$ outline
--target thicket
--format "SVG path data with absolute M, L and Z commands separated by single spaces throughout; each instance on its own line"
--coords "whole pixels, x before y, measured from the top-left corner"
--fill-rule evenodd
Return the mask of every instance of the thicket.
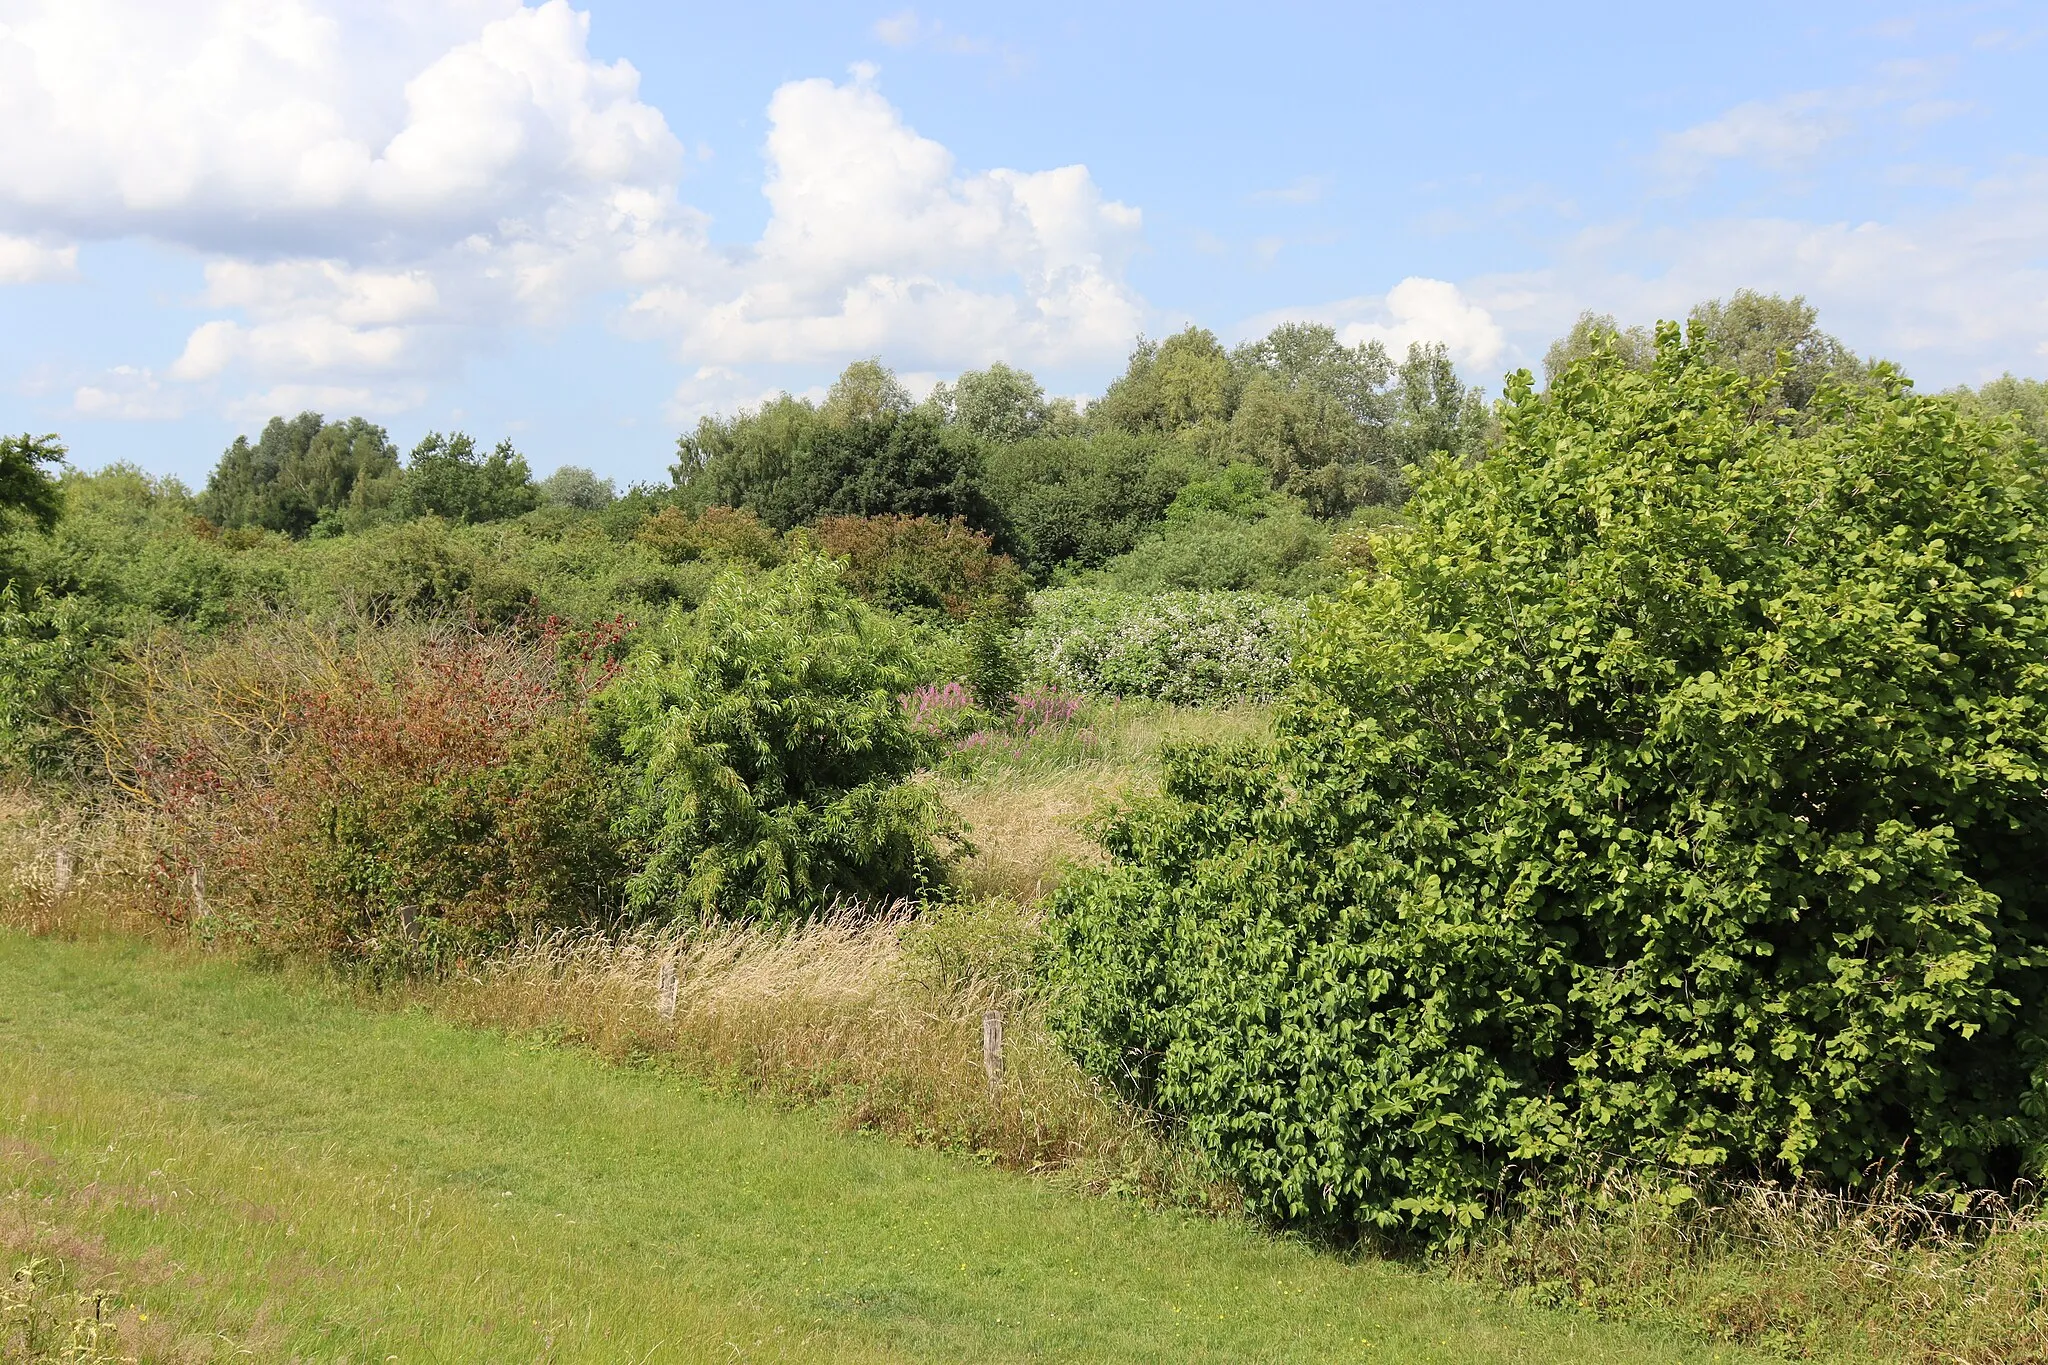
M 2048 828 L 2048 514 L 2040 451 L 2011 425 L 1980 424 L 1878 367 L 1864 383 L 1824 386 L 1801 423 L 1778 421 L 1782 375 L 1749 378 L 1668 329 L 1646 370 L 1611 348 L 1568 365 L 1543 394 L 1515 376 L 1487 460 L 1432 464 L 1407 509 L 1413 524 L 1372 536 L 1373 570 L 1314 611 L 1273 745 L 1184 751 L 1169 763 L 1162 797 L 1128 805 L 1106 834 L 1112 865 L 1067 886 L 1054 906 L 1061 1029 L 1092 1072 L 1187 1126 L 1274 1218 L 1342 1234 L 1374 1229 L 1441 1237 L 1474 1225 L 1567 1159 L 1852 1187 L 1886 1174 L 1919 1186 L 2006 1184 L 2043 1174 L 2048 1117 L 2038 1077 L 2048 1038 L 2048 892 L 2037 873 Z
M 104 769 L 129 800 L 157 823 L 161 895 L 180 920 L 221 941 L 399 972 L 439 969 L 542 928 L 590 923 L 617 903 L 622 861 L 614 832 L 620 787 L 591 747 L 587 697 L 606 681 L 623 622 L 583 635 L 547 628 L 529 636 L 427 626 L 338 631 L 280 620 L 258 623 L 209 641 L 160 636 L 138 645 L 87 722 Z
M 1298 604 L 1257 594 L 1222 592 L 1137 593 L 1089 587 L 1046 590 L 1034 596 L 1032 616 L 1020 632 L 1017 646 L 1027 675 L 1050 685 L 1077 692 L 1191 704 L 1270 698 L 1284 690 L 1291 677 L 1290 656 L 1302 612 Z

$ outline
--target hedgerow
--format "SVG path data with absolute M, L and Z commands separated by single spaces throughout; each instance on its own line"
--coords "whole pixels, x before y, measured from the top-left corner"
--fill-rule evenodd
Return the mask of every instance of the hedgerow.
M 1482 462 L 1438 462 L 1421 477 L 1407 527 L 1374 535 L 1371 571 L 1314 613 L 1272 746 L 1185 751 L 1170 763 L 1161 797 L 1127 805 L 1106 834 L 1112 865 L 1071 881 L 1056 900 L 1053 970 L 1062 1033 L 1087 1067 L 1186 1124 L 1273 1217 L 1345 1235 L 1372 1228 L 1446 1236 L 1482 1217 L 1522 1177 L 1568 1156 L 1752 1177 L 1999 1185 L 2042 1174 L 2048 1147 L 2048 651 L 2048 510 L 2040 452 L 2011 428 L 1976 423 L 1880 370 L 1871 385 L 1826 391 L 1799 425 L 1773 420 L 1768 379 L 1746 380 L 1667 328 L 1647 373 L 1604 354 L 1576 364 L 1539 395 L 1525 374 L 1511 382 L 1499 445 Z

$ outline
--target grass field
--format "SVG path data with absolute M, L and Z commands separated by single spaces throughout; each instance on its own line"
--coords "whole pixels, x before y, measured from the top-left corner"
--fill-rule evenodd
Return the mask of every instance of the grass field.
M 76 1318 L 116 1323 L 120 1345 L 99 1358 L 363 1361 L 640 1361 L 734 1359 L 1606 1361 L 1740 1360 L 1739 1354 L 1509 1306 L 1396 1266 L 1351 1263 L 1238 1226 L 1077 1197 L 958 1158 L 832 1132 L 813 1116 L 707 1095 L 666 1077 L 413 1014 L 369 1011 L 317 986 L 114 941 L 76 945 L 0 932 L 0 1240 L 11 1271 L 36 1259 L 43 1297 L 25 1307 L 21 1278 L 10 1292 L 11 1349 L 34 1312 L 43 1312 L 46 1346 Z

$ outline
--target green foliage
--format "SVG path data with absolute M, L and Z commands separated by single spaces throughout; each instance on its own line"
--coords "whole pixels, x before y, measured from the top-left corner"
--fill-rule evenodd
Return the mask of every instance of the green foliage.
M 1008 543 L 1019 562 L 1042 581 L 1063 566 L 1090 569 L 1132 548 L 1161 516 L 1199 464 L 1189 453 L 1158 438 L 1108 431 L 1088 437 L 1035 438 L 992 449 L 987 456 L 985 484 L 1000 513 Z
M 1517 375 L 1491 457 L 1435 464 L 1410 505 L 1414 525 L 1375 537 L 1376 568 L 1316 615 L 1273 746 L 1185 751 L 1170 762 L 1161 799 L 1129 805 L 1106 834 L 1114 865 L 1067 886 L 1054 913 L 1062 1030 L 1088 1068 L 1183 1122 L 1274 1217 L 1342 1233 L 1373 1226 L 1442 1236 L 1479 1218 L 1516 1176 L 1574 1156 L 1734 1174 L 1799 1175 L 1852 1186 L 1883 1166 L 1921 1183 L 2039 1178 L 2048 1154 L 2048 886 L 2037 873 L 2048 828 L 2048 508 L 2040 452 L 1878 372 L 1875 385 L 1823 390 L 1810 427 L 1781 426 L 1760 401 L 1773 385 L 1722 367 L 1710 342 L 1666 328 L 1648 373 L 1607 352 L 1570 366 L 1543 396 Z
M 2009 372 L 1999 378 L 1988 382 L 1973 391 L 1963 387 L 1949 393 L 1968 413 L 1985 418 L 2012 417 L 2036 443 L 2048 448 L 2048 381 L 2017 378 Z
M 1020 635 L 1019 647 L 1032 677 L 1069 691 L 1193 704 L 1271 697 L 1287 686 L 1292 638 L 1301 616 L 1298 605 L 1258 594 L 1229 592 L 1136 593 L 1093 586 L 1045 590 L 1034 597 L 1032 616 Z
M 770 567 L 782 561 L 783 549 L 781 538 L 751 511 L 713 505 L 693 514 L 678 507 L 665 507 L 644 521 L 635 532 L 635 540 L 651 549 L 667 563 L 678 564 L 702 561 Z
M 487 456 L 479 455 L 471 438 L 459 432 L 448 438 L 435 431 L 424 438 L 410 455 L 393 507 L 401 517 L 437 516 L 457 523 L 480 523 L 518 516 L 540 506 L 541 494 L 533 484 L 527 462 L 504 440 Z
M 959 521 L 946 522 L 897 515 L 874 517 L 824 517 L 812 529 L 818 548 L 845 561 L 844 583 L 861 597 L 888 610 L 929 619 L 945 617 L 957 620 L 988 612 L 1007 618 L 1015 617 L 1030 585 L 1010 559 L 994 552 L 991 538 Z
M 42 588 L 27 599 L 12 582 L 0 586 L 0 770 L 50 776 L 62 770 L 75 749 L 75 723 L 92 670 L 104 655 L 105 623 L 88 600 L 73 596 L 53 597 Z
M 358 511 L 387 502 L 400 474 L 397 454 L 383 429 L 359 418 L 327 424 L 319 413 L 303 412 L 293 419 L 271 418 L 254 444 L 239 436 L 220 459 L 199 499 L 198 511 L 216 525 L 228 528 L 256 527 L 303 538 L 324 522 L 331 525 L 352 508 Z
M 505 626 L 533 612 L 537 601 L 534 577 L 514 558 L 491 554 L 461 528 L 430 514 L 342 540 L 312 558 L 327 597 L 376 618 L 451 616 L 488 626 Z
M 600 478 L 589 469 L 565 464 L 536 486 L 541 505 L 570 507 L 578 510 L 595 512 L 605 510 L 617 499 L 617 492 L 613 480 Z
M 67 450 L 53 434 L 37 437 L 25 434 L 19 437 L 0 437 L 0 529 L 6 529 L 11 522 L 24 521 L 48 530 L 55 522 L 61 507 L 56 481 L 41 466 L 62 464 Z
M 1030 374 L 997 362 L 985 370 L 965 372 L 952 384 L 939 383 L 926 403 L 944 419 L 989 445 L 1004 445 L 1038 437 L 1075 434 L 1080 422 L 1071 399 L 1048 400 L 1043 389 Z
M 965 635 L 969 661 L 966 679 L 974 703 L 989 715 L 1002 716 L 1009 714 L 1012 700 L 1023 682 L 1023 672 L 1015 638 L 1015 614 L 995 607 L 984 607 L 969 619 Z
M 859 362 L 844 374 L 821 410 L 786 395 L 756 411 L 701 422 L 695 434 L 679 441 L 680 457 L 672 472 L 684 500 L 695 506 L 718 505 L 751 510 L 780 532 L 828 515 L 903 515 L 948 520 L 959 516 L 978 529 L 995 530 L 995 512 L 982 487 L 981 445 L 967 430 L 947 425 L 934 411 L 913 410 L 891 374 L 870 362 Z
M 832 561 L 805 556 L 764 575 L 723 574 L 694 614 L 675 611 L 642 638 L 619 681 L 599 700 L 606 750 L 632 772 L 633 789 L 622 827 L 641 867 L 628 883 L 629 903 L 640 914 L 679 918 L 715 915 L 774 919 L 815 913 L 839 897 L 875 900 L 920 894 L 938 877 L 947 818 L 931 786 L 907 781 L 920 760 L 920 742 L 908 727 L 897 698 L 917 682 L 915 660 L 903 635 L 847 592 Z
M 116 464 L 91 474 L 69 471 L 59 481 L 64 514 L 47 534 L 17 533 L 0 553 L 15 564 L 21 580 L 57 595 L 88 598 L 113 632 L 136 635 L 166 624 L 212 630 L 286 599 L 290 587 L 289 542 L 275 533 L 252 529 L 222 532 L 197 516 L 194 501 L 176 479 L 151 477 L 133 466 Z
M 1711 299 L 1692 308 L 1687 329 L 1724 364 L 1753 380 L 1768 382 L 1766 406 L 1806 411 L 1827 382 L 1853 383 L 1863 379 L 1867 368 L 1842 342 L 1817 327 L 1817 312 L 1801 295 L 1788 299 L 1744 289 L 1724 301 Z
M 1134 592 L 1190 591 L 1249 591 L 1295 595 L 1327 586 L 1331 572 L 1323 560 L 1330 540 L 1328 530 L 1306 515 L 1294 498 L 1273 489 L 1263 468 L 1235 463 L 1212 476 L 1187 483 L 1168 508 L 1159 529 L 1128 552 L 1104 565 L 1095 581 Z

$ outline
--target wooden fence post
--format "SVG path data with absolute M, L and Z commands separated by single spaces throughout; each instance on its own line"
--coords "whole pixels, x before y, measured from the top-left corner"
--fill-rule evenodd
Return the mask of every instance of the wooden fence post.
M 193 916 L 195 922 L 208 918 L 209 910 L 205 887 L 205 871 L 203 863 L 195 862 L 190 875 L 190 883 L 194 909 Z
M 984 1068 L 992 1095 L 999 1089 L 1004 1070 L 1003 1045 L 1003 1020 L 1000 1010 L 990 1010 L 984 1013 L 982 1035 Z
M 67 895 L 72 887 L 76 872 L 76 856 L 69 847 L 61 846 L 55 851 L 54 858 L 55 863 L 52 894 L 52 899 L 61 899 Z
M 677 1004 L 678 984 L 676 964 L 673 955 L 663 958 L 660 969 L 657 1004 L 658 1015 L 666 1022 L 674 1019 Z

